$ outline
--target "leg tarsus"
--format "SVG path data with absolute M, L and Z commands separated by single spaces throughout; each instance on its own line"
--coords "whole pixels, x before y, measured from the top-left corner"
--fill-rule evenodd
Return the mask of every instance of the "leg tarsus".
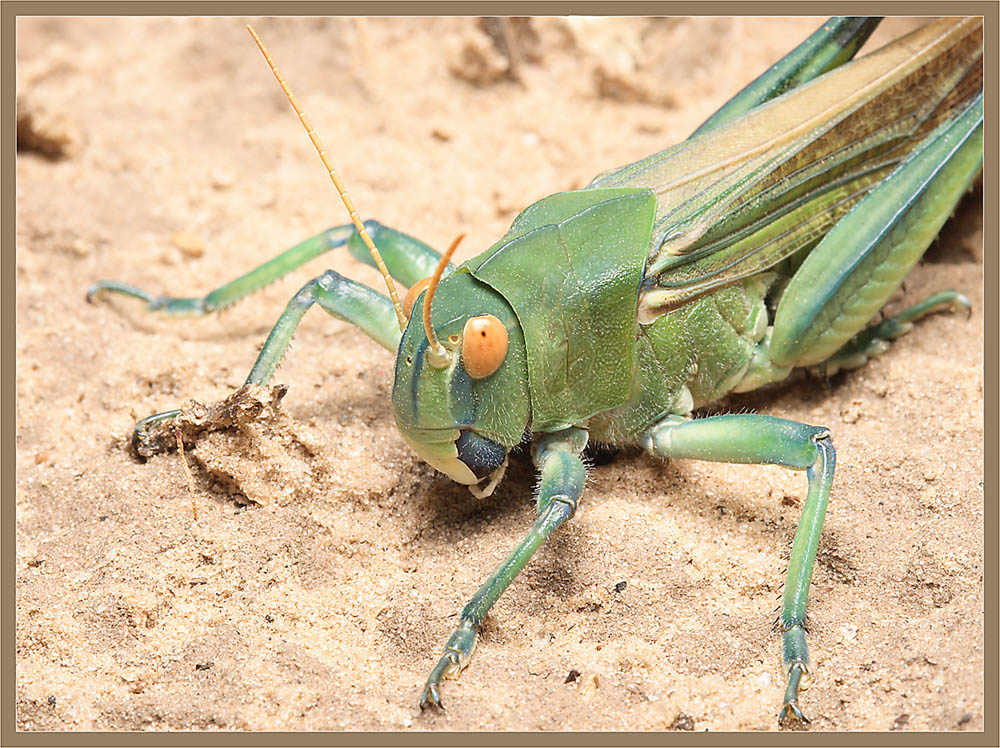
M 889 342 L 898 338 L 909 332 L 917 320 L 934 313 L 947 311 L 954 312 L 965 308 L 967 317 L 971 317 L 971 304 L 967 297 L 951 288 L 937 292 L 891 317 L 883 317 L 879 322 L 866 328 L 854 336 L 829 358 L 812 368 L 824 367 L 830 376 L 842 370 L 851 370 L 863 366 L 868 360 L 885 352 L 889 347 Z
M 801 678 L 808 672 L 805 666 L 800 664 L 796 664 L 789 667 L 788 680 L 783 706 L 779 714 L 779 724 L 786 724 L 786 720 L 793 718 L 804 724 L 809 724 L 810 720 L 806 717 L 799 707 L 797 699 Z
M 303 241 L 236 279 L 210 292 L 203 297 L 173 297 L 153 294 L 117 281 L 99 281 L 88 290 L 88 299 L 96 298 L 107 292 L 118 293 L 145 301 L 147 311 L 156 311 L 177 315 L 201 315 L 220 310 L 259 290 L 316 257 L 345 244 L 355 230 L 352 224 L 330 228 Z
M 449 638 L 442 655 L 427 679 L 420 700 L 421 710 L 433 706 L 444 709 L 440 697 L 440 684 L 443 679 L 456 678 L 467 665 L 473 653 L 480 625 L 490 609 L 528 562 L 539 547 L 556 529 L 573 516 L 585 482 L 585 471 L 579 455 L 586 446 L 586 432 L 581 429 L 568 429 L 542 438 L 542 443 L 534 455 L 541 474 L 537 504 L 539 513 L 530 531 L 482 585 L 462 610 L 459 625 Z
M 163 426 L 176 419 L 185 419 L 190 422 L 190 428 L 184 428 L 184 434 L 189 437 L 206 430 L 218 430 L 257 416 L 269 403 L 277 404 L 287 389 L 283 386 L 267 387 L 303 316 L 313 304 L 318 304 L 334 317 L 350 322 L 389 350 L 396 350 L 400 335 L 393 307 L 388 298 L 359 283 L 349 280 L 331 270 L 310 281 L 290 300 L 269 334 L 242 388 L 224 400 L 207 406 L 199 405 L 195 409 L 171 410 L 149 416 L 138 422 L 133 429 L 131 440 L 134 451 L 143 458 L 170 449 L 169 430 Z
M 137 299 L 146 303 L 146 311 L 162 311 L 179 315 L 199 315 L 207 312 L 204 298 L 192 298 L 170 297 L 159 295 L 154 295 L 133 286 L 115 281 L 100 281 L 87 288 L 86 301 L 92 304 L 110 292 L 117 293 Z
M 131 439 L 131 445 L 134 452 L 144 458 L 148 456 L 147 452 L 152 453 L 157 450 L 150 450 L 148 445 L 150 441 L 149 429 L 156 424 L 172 419 L 181 414 L 181 409 L 174 409 L 153 414 L 137 422 L 133 428 Z
M 783 634 L 783 660 L 788 670 L 789 681 L 781 714 L 782 719 L 791 714 L 805 722 L 797 703 L 799 683 L 808 666 L 808 653 L 804 627 L 807 597 L 835 466 L 835 451 L 827 429 L 763 415 L 735 414 L 710 417 L 691 421 L 678 416 L 669 416 L 646 431 L 640 439 L 640 445 L 655 456 L 689 458 L 723 462 L 781 465 L 793 469 L 806 470 L 808 484 L 807 495 L 790 555 L 780 617 Z
M 444 649 L 444 653 L 428 678 L 420 702 L 421 711 L 430 706 L 445 709 L 440 697 L 439 683 L 443 680 L 457 678 L 462 670 L 467 666 L 475 648 L 478 629 L 478 624 L 474 624 L 469 620 L 464 620 L 458 629 L 453 633 Z
M 259 290 L 306 263 L 325 253 L 345 245 L 352 256 L 370 265 L 375 264 L 352 223 L 330 228 L 303 241 L 234 280 L 210 292 L 203 297 L 174 297 L 151 294 L 133 286 L 115 281 L 101 281 L 92 285 L 87 292 L 87 300 L 91 303 L 108 293 L 117 293 L 144 301 L 147 311 L 158 311 L 174 315 L 202 315 L 225 308 Z M 410 286 L 421 278 L 430 275 L 441 255 L 418 239 L 385 226 L 374 220 L 365 221 L 366 228 L 379 244 L 391 275 L 405 285 Z
M 267 412 L 274 413 L 288 389 L 283 384 L 267 387 L 251 384 L 244 386 L 221 401 L 205 404 L 192 401 L 182 409 L 167 411 L 150 416 L 137 423 L 132 432 L 132 445 L 135 452 L 141 459 L 177 448 L 177 432 L 186 443 L 194 443 L 202 433 L 223 430 L 253 421 Z
M 422 712 L 429 707 L 433 707 L 445 711 L 446 708 L 440 697 L 438 682 L 427 682 L 419 705 Z
M 780 723 L 790 715 L 804 723 L 809 722 L 798 706 L 798 695 L 801 682 L 803 677 L 808 675 L 808 651 L 805 637 L 806 633 L 805 627 L 800 623 L 782 624 L 783 632 L 783 657 L 786 667 L 787 681 L 783 705 L 779 718 Z

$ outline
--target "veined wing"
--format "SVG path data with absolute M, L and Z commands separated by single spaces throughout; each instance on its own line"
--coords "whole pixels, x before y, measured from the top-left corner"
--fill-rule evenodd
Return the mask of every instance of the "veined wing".
M 635 163 L 598 177 L 590 187 L 649 187 L 657 194 L 657 211 L 639 318 L 644 322 L 691 299 L 771 267 L 798 250 L 815 243 L 873 186 L 882 180 L 937 125 L 956 114 L 982 87 L 982 22 L 980 18 L 941 19 L 755 109 L 735 121 Z

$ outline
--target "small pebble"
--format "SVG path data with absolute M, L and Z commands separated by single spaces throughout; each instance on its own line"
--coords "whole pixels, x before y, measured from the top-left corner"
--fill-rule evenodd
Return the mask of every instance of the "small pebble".
M 678 713 L 670 727 L 671 730 L 693 731 L 695 727 L 694 719 L 689 715 L 682 713 Z
M 186 256 L 196 258 L 203 256 L 205 249 L 204 243 L 197 235 L 186 233 L 177 233 L 171 239 L 172 244 Z
M 212 171 L 210 179 L 212 187 L 217 190 L 224 190 L 229 188 L 234 184 L 235 180 L 230 173 L 219 169 L 217 169 Z
M 93 249 L 92 245 L 83 239 L 81 238 L 76 238 L 70 243 L 69 247 L 74 254 L 79 257 L 86 257 L 90 255 Z

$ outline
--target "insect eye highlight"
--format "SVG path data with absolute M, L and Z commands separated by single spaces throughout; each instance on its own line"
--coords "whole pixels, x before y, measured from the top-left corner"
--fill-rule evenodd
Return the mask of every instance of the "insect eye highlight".
M 494 373 L 504 361 L 508 348 L 508 336 L 506 328 L 500 320 L 492 315 L 487 314 L 469 318 L 464 326 L 462 346 L 462 361 L 466 372 L 472 379 L 482 379 Z

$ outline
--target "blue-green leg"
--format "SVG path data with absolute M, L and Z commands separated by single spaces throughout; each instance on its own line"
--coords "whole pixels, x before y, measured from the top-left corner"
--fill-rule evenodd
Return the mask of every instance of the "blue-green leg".
M 735 463 L 776 464 L 806 472 L 808 483 L 807 496 L 792 547 L 780 617 L 783 634 L 783 658 L 788 680 L 779 721 L 791 717 L 807 721 L 797 703 L 800 682 L 809 665 L 805 626 L 807 596 L 834 473 L 835 451 L 827 429 L 769 416 L 740 414 L 718 416 L 690 421 L 672 415 L 644 433 L 640 439 L 641 446 L 657 457 L 686 458 Z
M 386 226 L 374 220 L 365 221 L 366 229 L 381 253 L 391 276 L 406 287 L 411 287 L 419 281 L 432 275 L 441 258 L 441 253 L 414 237 Z M 347 242 L 348 252 L 356 259 L 372 267 L 376 266 L 368 248 L 361 239 L 360 235 L 355 230 Z M 442 275 L 447 275 L 455 269 L 455 265 L 450 262 Z
M 573 516 L 585 482 L 585 470 L 579 456 L 587 442 L 587 432 L 577 429 L 569 429 L 544 437 L 533 448 L 535 462 L 540 471 L 540 484 L 536 507 L 539 515 L 530 531 L 478 590 L 462 611 L 459 624 L 445 646 L 443 655 L 432 671 L 425 685 L 420 702 L 421 710 L 431 705 L 443 708 L 440 696 L 440 684 L 443 679 L 456 678 L 467 665 L 472 655 L 480 625 L 491 607 L 525 566 L 538 548 L 560 525 Z
M 971 303 L 964 295 L 954 290 L 948 289 L 940 291 L 894 315 L 866 328 L 854 337 L 831 357 L 814 368 L 817 372 L 826 376 L 832 376 L 839 371 L 855 369 L 864 365 L 870 358 L 882 354 L 888 349 L 890 341 L 900 337 L 911 330 L 914 322 L 927 315 L 941 311 L 956 311 L 960 309 L 971 310 Z
M 287 349 L 293 335 L 304 314 L 315 303 L 337 318 L 354 324 L 385 348 L 394 352 L 398 346 L 401 334 L 390 298 L 376 292 L 364 285 L 344 277 L 329 269 L 322 275 L 310 281 L 289 301 L 265 342 L 244 384 L 264 385 L 268 383 Z M 134 428 L 132 442 L 134 446 L 145 441 L 148 430 L 151 426 L 179 415 L 180 410 L 172 410 L 152 415 L 139 421 Z
M 242 299 L 322 254 L 345 245 L 353 257 L 373 266 L 374 262 L 352 223 L 328 229 L 298 244 L 258 267 L 202 297 L 173 297 L 153 294 L 117 281 L 101 281 L 88 288 L 87 297 L 89 301 L 110 292 L 133 297 L 145 302 L 147 310 L 176 315 L 201 315 L 222 309 Z M 391 276 L 404 285 L 411 286 L 421 279 L 430 275 L 440 260 L 440 253 L 415 238 L 371 220 L 365 222 L 365 227 L 380 250 Z
M 982 91 L 963 110 L 937 127 L 888 177 L 870 191 L 812 249 L 785 288 L 776 309 L 770 346 L 770 360 L 776 367 L 811 366 L 833 359 L 848 359 L 851 351 L 841 352 L 857 335 L 857 345 L 878 345 L 866 339 L 865 327 L 921 258 L 982 166 L 984 101 Z M 900 326 L 943 305 L 968 303 L 956 295 L 949 299 L 932 298 L 899 316 Z M 873 333 L 892 333 L 893 322 L 887 319 L 884 329 L 874 326 Z
M 324 274 L 306 283 L 289 302 L 269 334 L 244 384 L 267 384 L 283 356 L 299 323 L 307 310 L 316 302 L 335 318 L 352 323 L 389 351 L 396 352 L 401 335 L 391 302 L 387 297 L 373 290 L 328 269 Z

